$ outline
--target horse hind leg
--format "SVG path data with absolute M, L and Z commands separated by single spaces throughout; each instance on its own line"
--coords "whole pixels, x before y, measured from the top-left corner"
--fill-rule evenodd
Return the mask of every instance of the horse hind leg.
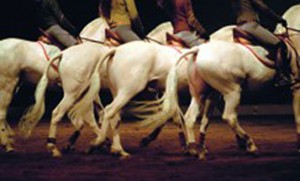
M 120 126 L 120 117 L 118 113 L 113 119 L 111 126 L 112 130 L 114 130 L 112 134 L 113 134 L 113 139 L 111 147 L 111 153 L 117 156 L 120 156 L 121 159 L 126 159 L 130 157 L 130 154 L 125 151 L 121 144 L 121 140 L 119 132 Z
M 162 128 L 165 126 L 163 125 L 161 126 L 156 128 L 147 136 L 143 138 L 140 142 L 140 147 L 143 148 L 147 147 L 150 143 L 157 139 L 158 136 L 162 130 Z
M 227 122 L 230 127 L 235 133 L 237 137 L 240 142 L 239 143 L 244 145 L 245 148 L 248 153 L 253 154 L 257 154 L 257 148 L 253 140 L 244 130 L 239 124 L 237 117 L 237 108 L 240 102 L 240 91 L 236 91 L 228 94 L 224 95 L 225 106 L 224 111 L 222 117 L 223 120 Z M 241 145 L 240 145 L 240 147 L 244 147 Z
M 126 92 L 119 92 L 111 104 L 107 105 L 104 110 L 104 119 L 101 126 L 101 134 L 95 140 L 92 146 L 92 147 L 96 147 L 102 144 L 105 140 L 107 136 L 108 129 L 111 128 L 113 136 L 113 141 L 112 145 L 113 151 L 114 153 L 119 155 L 124 158 L 126 158 L 130 156 L 130 154 L 125 151 L 121 145 L 121 143 L 118 128 L 119 130 L 120 118 L 120 111 L 128 102 L 133 96 L 133 95 L 132 91 L 130 94 L 126 94 Z
M 2 77 L 2 79 L 0 81 L 0 142 L 3 146 L 5 151 L 8 152 L 10 152 L 14 150 L 13 145 L 14 140 L 12 138 L 14 134 L 11 128 L 8 124 L 6 120 L 7 112 L 8 108 L 12 98 L 14 89 L 19 79 L 17 78 L 12 78 L 8 80 Z
M 93 110 L 93 105 L 91 105 L 88 113 L 86 114 L 85 119 L 84 118 L 86 124 L 90 127 L 97 137 L 100 137 L 101 135 L 101 130 L 98 124 L 97 124 Z M 101 147 L 91 147 L 87 152 L 87 153 L 91 153 L 95 150 L 99 150 L 101 152 L 108 152 L 109 149 L 111 145 L 111 142 L 109 138 L 105 138 L 107 139 L 99 146 Z
M 182 129 L 184 122 L 182 122 L 181 114 L 178 112 L 173 118 L 174 122 L 177 124 L 179 131 L 178 135 L 179 139 L 180 146 L 185 150 L 186 148 L 186 139 L 185 134 L 183 129 Z M 149 144 L 157 139 L 162 130 L 165 125 L 166 124 L 164 124 L 159 127 L 155 128 L 150 134 L 142 139 L 140 143 L 140 147 L 147 147 Z
M 96 120 L 93 109 L 94 111 L 93 105 L 95 104 L 92 104 L 84 119 L 76 120 L 71 120 L 71 122 L 75 128 L 76 129 L 70 137 L 69 140 L 69 144 L 63 149 L 64 153 L 68 153 L 74 150 L 75 150 L 75 146 L 76 142 L 80 136 L 81 133 L 80 132 L 83 128 L 84 127 L 83 123 L 85 123 L 91 128 L 94 133 L 98 136 L 100 135 L 100 129 L 98 125 L 97 124 Z M 95 109 L 99 109 L 95 111 L 101 112 L 100 111 L 100 108 L 96 107 Z
M 184 117 L 185 123 L 186 134 L 187 142 L 187 146 L 185 150 L 185 153 L 192 156 L 197 156 L 198 154 L 198 147 L 196 141 L 194 130 L 194 126 L 197 118 L 200 112 L 200 108 L 199 105 L 200 103 L 198 95 L 194 95 L 196 96 L 195 98 L 193 94 L 193 96 L 191 102 L 186 113 Z
M 69 153 L 75 150 L 75 145 L 79 137 L 80 137 L 81 131 L 84 127 L 83 122 L 82 120 L 71 120 L 72 123 L 75 128 L 75 130 L 72 134 L 69 139 L 69 141 L 68 145 L 63 148 L 63 153 Z
M 56 144 L 56 137 L 57 125 L 59 121 L 61 121 L 62 118 L 65 114 L 71 107 L 75 101 L 76 97 L 76 96 L 66 93 L 65 94 L 63 98 L 57 107 L 53 110 L 50 125 L 49 133 L 47 141 L 47 150 L 51 153 L 53 157 L 61 157 L 61 153 L 57 147 Z
M 162 129 L 165 125 L 163 125 L 161 126 L 156 128 L 148 135 L 141 140 L 139 145 L 141 148 L 145 148 L 146 147 L 151 143 L 156 140 L 160 133 L 161 133 Z M 159 99 L 158 92 L 155 90 L 149 89 L 150 91 L 151 93 L 151 91 L 155 93 L 155 99 L 157 100 Z M 157 107 L 156 113 L 160 111 L 159 110 Z
M 202 113 L 203 114 L 202 117 L 200 124 L 199 135 L 199 152 L 198 157 L 200 160 L 204 160 L 206 159 L 206 155 L 208 152 L 207 148 L 205 145 L 205 139 L 207 130 L 209 125 L 209 121 L 210 121 L 214 111 L 215 107 L 215 103 L 217 103 L 219 97 L 219 93 L 217 96 L 217 93 L 212 93 L 214 94 L 209 95 L 205 101 Z

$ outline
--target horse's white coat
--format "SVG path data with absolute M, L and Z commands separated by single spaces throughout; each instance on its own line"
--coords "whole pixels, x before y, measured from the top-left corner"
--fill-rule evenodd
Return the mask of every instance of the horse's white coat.
M 85 43 L 70 48 L 62 52 L 63 56 L 62 60 L 60 61 L 59 68 L 60 76 L 64 93 L 64 98 L 54 110 L 52 114 L 49 136 L 50 139 L 55 139 L 56 135 L 57 124 L 65 113 L 70 109 L 81 94 L 87 87 L 87 83 L 89 82 L 91 74 L 94 70 L 95 66 L 102 56 L 111 50 L 111 48 L 104 45 L 100 45 L 95 43 Z M 97 36 L 105 30 L 98 30 L 101 19 L 97 19 L 85 28 L 81 34 L 82 37 L 88 37 Z M 39 117 L 35 116 L 37 111 L 41 116 L 43 111 L 40 107 L 35 105 L 44 104 L 43 99 L 41 98 L 36 97 L 36 103 L 32 110 L 25 116 L 25 124 L 34 120 L 34 122 L 38 121 Z M 171 24 L 165 23 L 158 27 L 150 33 L 149 37 L 157 40 L 161 42 L 165 42 L 165 38 L 161 35 L 166 35 L 166 31 L 170 31 L 170 28 L 164 29 Z M 40 82 L 36 92 L 37 95 L 44 94 L 45 87 L 47 84 L 47 72 L 44 72 L 44 78 Z M 54 143 L 48 143 L 48 149 L 52 152 L 53 156 L 60 156 L 60 153 Z M 92 116 L 92 103 L 89 104 L 88 112 L 83 114 L 88 117 L 85 118 L 95 120 Z M 89 121 L 89 124 L 94 126 L 95 133 L 99 135 L 99 131 L 95 127 L 95 121 Z M 34 127 L 34 125 L 29 128 L 24 128 L 29 134 Z M 124 66 L 122 61 L 118 65 L 113 64 L 112 67 Z M 126 72 L 125 70 L 116 72 L 121 75 L 120 72 Z M 104 83 L 104 86 L 109 86 L 108 83 Z M 151 43 L 146 43 L 141 41 L 141 43 L 149 44 Z M 135 47 L 134 52 L 138 51 Z M 124 80 L 125 76 L 121 76 Z M 88 32 L 85 31 L 91 32 L 91 36 Z M 164 38 L 161 40 L 158 38 Z M 81 116 L 78 118 L 82 118 L 82 114 Z
M 236 43 L 220 41 L 211 41 L 211 42 L 198 46 L 197 57 L 195 61 L 189 61 L 188 70 L 188 74 L 190 89 L 192 96 L 192 101 L 185 116 L 187 132 L 187 138 L 189 143 L 195 142 L 195 137 L 193 131 L 193 127 L 197 117 L 202 109 L 206 109 L 204 105 L 204 101 L 211 100 L 210 95 L 214 92 L 206 87 L 211 87 L 215 91 L 219 92 L 223 96 L 225 103 L 224 111 L 222 117 L 229 125 L 236 134 L 240 140 L 243 140 L 248 152 L 255 153 L 257 149 L 253 141 L 239 125 L 237 115 L 237 108 L 240 102 L 241 92 L 244 87 L 251 90 L 257 89 L 269 82 L 271 82 L 275 74 L 275 70 L 269 68 L 265 66 L 248 50 L 244 47 Z M 297 131 L 300 135 L 300 92 L 299 87 L 292 92 L 294 97 L 293 102 Z M 298 22 L 292 22 L 300 17 L 299 7 L 296 11 L 292 6 L 293 13 L 289 10 L 284 16 L 290 25 L 297 25 Z M 290 51 L 292 72 L 295 78 L 299 80 L 299 67 L 294 53 L 289 46 Z M 176 86 L 176 69 L 171 69 L 169 74 L 170 78 L 165 89 L 171 89 Z M 294 36 L 295 32 L 289 31 L 293 36 L 290 37 L 299 54 L 300 48 L 299 44 L 300 36 Z M 200 132 L 205 135 L 208 119 L 206 114 L 206 118 L 202 120 Z M 172 93 L 164 96 L 164 102 L 174 102 L 175 98 Z M 203 138 L 200 138 L 200 143 L 201 151 L 199 157 L 202 159 L 205 153 Z M 158 119 L 156 125 L 162 125 L 168 118 L 162 119 Z M 161 111 L 168 112 L 167 109 Z M 291 28 L 300 28 L 296 26 Z
M 117 126 L 120 119 L 120 114 L 121 110 L 130 100 L 133 97 L 146 88 L 147 84 L 152 81 L 156 82 L 155 90 L 162 91 L 160 90 L 165 90 L 165 84 L 168 72 L 176 63 L 177 58 L 186 51 L 175 47 L 170 47 L 154 44 L 150 44 L 142 42 L 132 42 L 118 48 L 115 55 L 111 61 L 108 62 L 109 66 L 102 66 L 100 73 L 102 87 L 108 85 L 114 97 L 114 99 L 112 103 L 105 107 L 104 112 L 104 117 L 102 123 L 102 136 L 98 138 L 95 144 L 99 144 L 105 139 L 108 125 L 110 124 L 115 129 L 112 150 L 124 156 L 128 156 L 128 153 L 124 151 L 121 145 Z M 226 41 L 233 41 L 232 34 L 232 29 L 236 26 L 229 26 L 223 28 L 212 35 L 214 39 L 219 38 Z M 178 78 L 179 83 L 177 88 L 180 90 L 188 88 L 186 72 L 187 59 L 183 61 Z M 93 100 L 81 100 L 86 103 L 77 104 L 78 109 L 82 110 L 76 110 L 79 115 L 85 110 L 84 105 Z M 90 90 L 94 90 L 95 84 L 90 86 Z M 165 23 L 163 26 L 171 26 Z M 108 79 L 103 77 L 108 77 Z

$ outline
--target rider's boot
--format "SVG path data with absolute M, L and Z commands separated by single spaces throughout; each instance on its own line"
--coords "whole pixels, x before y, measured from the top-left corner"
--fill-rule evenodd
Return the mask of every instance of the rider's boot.
M 287 48 L 284 42 L 280 42 L 277 47 L 276 51 L 275 60 L 276 70 L 276 74 L 274 78 L 275 84 L 276 87 L 289 86 L 290 86 L 292 82 L 290 66 L 288 61 L 287 54 Z

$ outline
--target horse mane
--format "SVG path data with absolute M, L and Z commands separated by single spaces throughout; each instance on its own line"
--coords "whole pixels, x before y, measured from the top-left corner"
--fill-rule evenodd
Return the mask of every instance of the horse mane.
M 235 25 L 227 25 L 229 26 L 225 26 L 215 32 L 214 33 L 210 35 L 210 39 L 213 40 L 221 40 L 226 41 L 233 42 L 233 29 L 237 26 Z
M 300 5 L 295 5 L 291 7 L 283 14 L 283 18 L 288 21 L 287 22 L 289 27 L 300 27 L 300 17 L 295 15 L 300 14 Z M 286 29 L 280 24 L 278 24 L 275 29 L 274 33 L 277 34 L 281 34 L 285 33 Z
M 87 36 L 90 40 L 91 39 L 99 41 L 104 41 L 105 39 L 105 32 L 104 32 L 106 28 L 109 28 L 109 26 L 106 21 L 103 17 L 98 17 L 100 18 L 97 18 L 84 27 L 82 31 L 80 33 L 80 37 L 86 38 Z
M 159 41 L 163 40 L 164 41 L 160 43 L 166 44 L 166 35 L 167 31 L 169 33 L 173 33 L 173 27 L 171 23 L 172 22 L 164 22 L 159 25 L 149 33 L 148 33 L 147 37 L 148 37 L 155 40 Z

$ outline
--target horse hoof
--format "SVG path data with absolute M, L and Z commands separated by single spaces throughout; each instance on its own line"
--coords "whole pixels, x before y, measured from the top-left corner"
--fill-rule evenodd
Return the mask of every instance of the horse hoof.
M 70 153 L 75 151 L 75 147 L 73 146 L 69 145 L 67 146 L 62 149 L 62 152 L 65 154 Z
M 205 151 L 201 151 L 198 155 L 198 159 L 201 160 L 201 161 L 206 160 L 206 155 Z
M 110 151 L 111 155 L 118 157 L 122 160 L 128 159 L 130 156 L 130 154 L 123 150 L 120 150 L 112 148 L 111 149 Z
M 198 155 L 198 151 L 194 149 L 189 149 L 186 151 L 186 155 L 191 156 L 197 156 Z
M 94 153 L 97 148 L 94 146 L 90 146 L 90 148 L 88 148 L 85 152 L 86 154 L 90 154 Z
M 144 148 L 148 146 L 150 143 L 149 139 L 146 137 L 147 138 L 143 138 L 140 143 L 140 145 L 139 143 L 140 148 Z
M 127 155 L 122 155 L 120 156 L 120 160 L 127 160 L 131 158 L 131 155 L 129 154 L 125 154 Z
M 53 158 L 61 158 L 62 156 L 62 154 L 58 151 L 54 151 L 52 154 Z
M 5 152 L 11 154 L 9 153 L 14 153 L 16 151 L 12 148 L 7 148 L 5 151 Z
M 189 155 L 190 156 L 197 156 L 198 154 L 198 148 L 196 143 L 192 143 L 188 144 L 188 145 L 186 149 L 185 154 Z
M 237 144 L 239 149 L 244 151 L 247 150 L 247 140 L 242 138 L 238 136 L 236 136 L 236 138 Z
M 247 154 L 252 156 L 256 156 L 255 157 L 260 155 L 258 150 L 253 150 L 255 151 L 247 151 Z

